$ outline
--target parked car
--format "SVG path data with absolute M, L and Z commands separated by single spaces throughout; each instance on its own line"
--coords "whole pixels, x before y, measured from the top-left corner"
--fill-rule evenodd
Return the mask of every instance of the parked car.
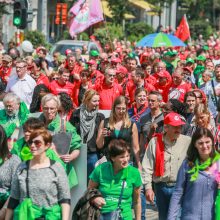
M 54 46 L 52 47 L 50 51 L 50 55 L 51 55 L 55 52 L 59 52 L 63 55 L 65 55 L 65 51 L 68 49 L 71 49 L 73 52 L 76 48 L 80 48 L 82 51 L 83 45 L 86 45 L 88 49 L 88 55 L 90 51 L 91 50 L 95 50 L 99 51 L 99 49 L 97 45 L 93 42 L 89 41 L 85 41 L 71 40 L 62 40 L 57 42 L 56 42 Z

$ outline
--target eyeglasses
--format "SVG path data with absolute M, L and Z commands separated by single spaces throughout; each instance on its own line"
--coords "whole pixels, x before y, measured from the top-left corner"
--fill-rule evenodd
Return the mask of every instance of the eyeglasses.
M 52 80 L 56 80 L 60 78 L 58 77 L 53 77 Z
M 42 146 L 43 142 L 42 144 L 42 141 L 38 140 L 30 140 L 27 142 L 30 147 L 33 143 L 37 148 L 38 148 Z

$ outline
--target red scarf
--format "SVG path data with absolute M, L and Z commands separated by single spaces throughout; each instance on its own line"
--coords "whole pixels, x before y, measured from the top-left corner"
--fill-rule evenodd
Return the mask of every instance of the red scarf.
M 133 107 L 133 111 L 134 113 L 132 117 L 132 119 L 133 117 L 136 122 L 137 122 L 148 107 L 148 103 L 146 102 L 145 104 L 138 109 L 137 110 L 137 106 L 136 103 Z
M 156 137 L 156 152 L 155 165 L 155 169 L 154 174 L 156 177 L 160 177 L 164 175 L 164 144 L 162 139 L 163 135 L 162 133 L 156 133 L 152 136 Z

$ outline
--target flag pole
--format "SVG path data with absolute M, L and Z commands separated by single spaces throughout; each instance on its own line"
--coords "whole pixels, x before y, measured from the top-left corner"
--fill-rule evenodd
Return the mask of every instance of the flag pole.
M 111 52 L 113 51 L 113 46 L 114 48 L 113 42 L 109 33 L 109 29 L 107 25 L 106 17 L 104 11 L 103 3 L 102 0 L 101 1 L 101 3 L 103 11 L 103 15 L 104 21 L 103 19 L 104 27 L 106 27 L 106 37 L 109 41 L 111 48 L 112 51 Z

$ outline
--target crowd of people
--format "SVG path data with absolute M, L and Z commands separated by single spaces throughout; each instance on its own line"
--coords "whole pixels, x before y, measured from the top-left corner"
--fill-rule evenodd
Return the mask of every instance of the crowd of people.
M 173 48 L 154 48 L 136 47 L 127 42 L 116 40 L 112 44 L 99 45 L 100 51 L 95 50 L 87 51 L 86 46 L 77 50 L 66 49 L 65 56 L 55 51 L 52 60 L 48 58 L 48 50 L 40 45 L 33 53 L 21 55 L 16 46 L 0 52 L 0 98 L 2 102 L 0 113 L 0 219 L 27 219 L 68 220 L 72 214 L 72 220 L 95 219 L 108 220 L 112 219 L 137 220 L 146 220 L 146 202 L 158 207 L 159 220 L 184 219 L 216 219 L 219 183 L 220 139 L 220 40 L 212 36 L 205 42 L 200 35 L 195 45 Z M 73 163 L 80 155 L 82 147 L 86 147 L 85 164 L 87 172 L 85 181 L 88 188 L 71 213 L 71 189 L 77 186 L 80 173 L 77 173 Z

